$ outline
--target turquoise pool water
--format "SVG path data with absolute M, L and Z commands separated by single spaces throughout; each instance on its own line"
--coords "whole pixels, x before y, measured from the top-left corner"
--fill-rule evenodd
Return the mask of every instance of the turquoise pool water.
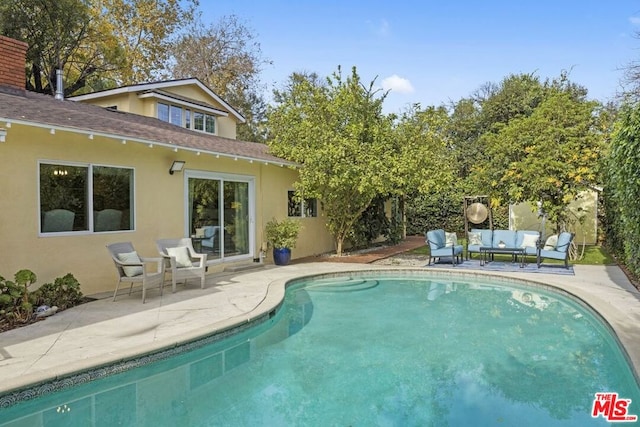
M 577 426 L 608 425 L 604 417 L 590 417 L 595 392 L 617 392 L 619 396 L 633 400 L 628 413 L 640 415 L 640 390 L 622 352 L 604 325 L 579 304 L 559 294 L 532 287 L 433 277 L 364 277 L 329 278 L 294 284 L 288 288 L 284 305 L 271 319 L 253 328 L 223 340 L 165 360 L 0 409 L 0 426 L 306 426 Z

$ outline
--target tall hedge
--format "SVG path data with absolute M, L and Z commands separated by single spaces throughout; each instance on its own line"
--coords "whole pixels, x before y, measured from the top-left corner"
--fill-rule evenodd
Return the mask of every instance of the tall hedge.
M 621 241 L 622 247 L 616 252 L 621 252 L 622 260 L 634 275 L 640 276 L 640 105 L 627 105 L 622 108 L 612 139 L 611 151 L 607 168 L 608 181 L 604 193 L 609 197 L 607 214 L 609 221 L 613 223 L 608 236 L 613 244 Z M 620 236 L 625 236 L 621 240 Z

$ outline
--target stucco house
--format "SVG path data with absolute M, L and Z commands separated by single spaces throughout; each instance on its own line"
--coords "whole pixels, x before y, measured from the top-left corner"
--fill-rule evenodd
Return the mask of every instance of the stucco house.
M 197 79 L 188 79 L 130 86 L 69 99 L 60 99 L 26 91 L 24 77 L 26 44 L 0 35 L 0 158 L 5 162 L 0 178 L 3 206 L 0 212 L 0 234 L 3 243 L 0 255 L 0 275 L 9 278 L 19 269 L 29 269 L 37 273 L 39 285 L 71 272 L 79 281 L 85 294 L 114 290 L 116 274 L 105 244 L 129 240 L 143 256 L 157 256 L 156 239 L 192 236 L 198 249 L 208 253 L 209 273 L 258 260 L 265 249 L 264 226 L 272 218 L 299 217 L 303 227 L 293 254 L 295 258 L 331 251 L 334 245 L 319 206 L 313 200 L 300 207 L 292 198 L 293 184 L 298 176 L 294 165 L 270 154 L 267 145 L 236 140 L 236 125 L 244 121 L 242 115 Z

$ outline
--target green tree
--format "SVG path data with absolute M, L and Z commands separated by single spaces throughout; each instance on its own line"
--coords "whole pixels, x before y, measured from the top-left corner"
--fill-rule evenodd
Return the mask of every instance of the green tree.
M 567 205 L 578 197 L 580 192 L 595 184 L 602 146 L 602 137 L 598 132 L 597 114 L 599 103 L 585 100 L 582 92 L 561 78 L 545 85 L 542 89 L 533 91 L 541 95 L 535 106 L 528 112 L 516 115 L 506 123 L 498 122 L 492 126 L 492 131 L 485 133 L 481 139 L 486 149 L 487 162 L 475 168 L 479 181 L 484 182 L 501 201 L 516 202 L 541 200 L 550 220 L 557 224 L 558 228 L 566 228 Z
M 64 73 L 65 95 L 70 95 L 83 87 L 92 76 L 111 73 L 121 65 L 121 56 L 117 45 L 110 35 L 100 33 L 90 2 L 86 0 L 62 0 L 54 2 L 46 0 L 17 0 L 0 4 L 0 32 L 5 35 L 28 43 L 26 77 L 27 89 L 36 92 L 54 94 L 56 90 L 56 69 L 62 69 Z
M 500 124 L 507 124 L 511 119 L 530 116 L 535 109 L 540 103 L 544 96 L 544 88 L 538 77 L 533 74 L 512 74 L 502 80 L 500 84 L 488 86 L 490 89 L 486 89 L 486 98 L 480 98 L 481 112 L 481 124 L 484 131 L 490 131 Z
M 121 84 L 131 84 L 158 78 L 166 74 L 165 65 L 168 61 L 170 44 L 174 34 L 190 21 L 196 1 L 157 0 L 16 0 L 7 2 L 0 2 L 0 34 L 28 42 L 26 78 L 28 90 L 44 93 L 54 94 L 56 90 L 56 69 L 63 69 L 64 95 L 71 95 L 115 86 Z
M 193 21 L 194 12 L 199 0 L 102 0 L 92 2 L 93 13 L 102 18 L 98 21 L 100 33 L 113 35 L 122 54 L 123 62 L 114 77 L 117 83 L 127 85 L 166 78 L 169 74 L 167 67 L 170 58 L 171 50 L 176 35 Z
M 266 112 L 266 104 L 261 94 L 264 88 L 259 78 L 262 67 L 271 62 L 263 58 L 259 42 L 251 30 L 234 15 L 220 18 L 218 22 L 208 26 L 196 20 L 185 33 L 175 43 L 172 54 L 174 61 L 172 68 L 172 75 L 177 78 L 195 77 L 199 79 L 243 114 L 248 122 L 238 127 L 238 138 L 248 141 L 264 142 L 265 137 L 263 128 Z
M 470 98 L 463 98 L 452 106 L 452 111 L 448 123 L 448 135 L 458 166 L 458 175 L 463 181 L 469 176 L 472 168 L 479 158 L 482 158 L 483 151 L 481 146 L 478 141 L 483 132 L 481 117 L 481 109 L 478 103 Z
M 380 95 L 373 89 L 374 81 L 368 86 L 363 86 L 354 66 L 350 76 L 344 80 L 339 69 L 322 85 L 315 75 L 292 74 L 285 90 L 275 93 L 276 104 L 268 111 L 269 132 L 272 136 L 268 142 L 273 153 L 301 164 L 299 181 L 295 189 L 304 196 L 317 198 L 322 202 L 329 230 L 335 238 L 337 255 L 342 255 L 344 242 L 356 221 L 377 195 L 389 193 L 394 162 L 390 142 L 392 120 L 381 112 L 385 94 Z
M 394 126 L 393 138 L 390 143 L 391 155 L 389 160 L 391 169 L 390 181 L 391 187 L 391 194 L 403 197 L 415 193 L 428 193 L 440 188 L 449 188 L 453 183 L 457 164 L 451 152 L 450 141 L 447 134 L 448 113 L 444 107 L 429 107 L 422 109 L 420 105 L 414 105 L 403 113 Z

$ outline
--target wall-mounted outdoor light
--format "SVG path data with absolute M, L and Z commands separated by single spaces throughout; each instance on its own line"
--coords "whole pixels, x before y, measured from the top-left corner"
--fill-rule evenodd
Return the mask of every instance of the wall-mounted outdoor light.
M 180 172 L 182 171 L 184 167 L 186 162 L 184 161 L 180 161 L 176 160 L 175 162 L 174 160 L 169 170 L 169 172 L 172 176 L 174 173 L 175 172 Z

